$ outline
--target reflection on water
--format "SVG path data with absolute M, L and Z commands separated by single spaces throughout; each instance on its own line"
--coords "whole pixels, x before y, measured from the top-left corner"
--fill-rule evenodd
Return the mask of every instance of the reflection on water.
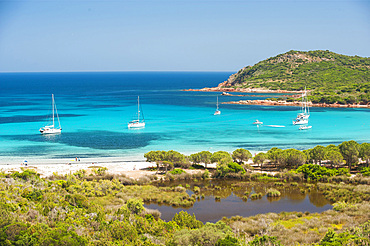
M 298 211 L 296 212 L 321 212 L 332 208 L 329 201 L 324 198 L 324 196 L 314 189 L 309 192 L 302 193 L 303 185 L 294 188 L 288 184 L 282 187 L 274 187 L 274 182 L 261 183 L 251 182 L 219 181 L 205 181 L 196 183 L 189 183 L 191 189 L 195 185 L 201 188 L 200 194 L 204 195 L 204 199 L 197 199 L 193 207 L 189 208 L 175 208 L 170 206 L 154 204 L 146 204 L 145 207 L 152 209 L 158 209 L 162 214 L 161 218 L 167 221 L 171 220 L 175 214 L 181 211 L 186 211 L 191 214 L 195 214 L 197 219 L 206 222 L 216 222 L 224 217 L 230 217 L 238 215 L 245 217 L 252 216 L 257 214 L 273 212 L 278 213 L 285 211 L 288 212 Z M 247 200 L 242 199 L 246 191 L 250 194 L 257 193 L 263 193 L 263 198 L 251 201 L 250 196 Z M 281 192 L 281 197 L 266 197 L 267 190 L 273 187 Z M 179 182 L 173 182 L 170 186 L 180 184 Z M 221 197 L 221 200 L 215 200 L 215 196 Z M 187 192 L 191 195 L 193 192 Z M 181 184 L 185 186 L 185 182 Z M 215 191 L 214 187 L 218 187 Z

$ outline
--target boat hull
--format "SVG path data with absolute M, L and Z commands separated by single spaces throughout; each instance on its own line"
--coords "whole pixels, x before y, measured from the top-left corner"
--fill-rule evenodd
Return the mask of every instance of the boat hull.
M 130 123 L 128 124 L 128 128 L 144 128 L 145 127 L 145 123 L 143 122 L 136 123 L 138 122 L 134 123 Z
M 62 129 L 56 128 L 40 128 L 39 130 L 41 134 L 57 134 L 61 133 Z
M 293 125 L 299 125 L 308 124 L 308 120 L 302 119 L 294 121 L 293 120 Z

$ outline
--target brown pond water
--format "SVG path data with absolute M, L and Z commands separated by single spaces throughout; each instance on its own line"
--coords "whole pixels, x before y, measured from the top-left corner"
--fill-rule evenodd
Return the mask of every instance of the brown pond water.
M 199 198 L 192 207 L 188 208 L 174 207 L 167 205 L 150 204 L 146 203 L 144 207 L 161 211 L 161 219 L 168 221 L 172 219 L 175 214 L 181 211 L 185 211 L 191 214 L 195 214 L 196 218 L 203 222 L 216 222 L 225 217 L 230 217 L 238 215 L 245 217 L 251 216 L 259 214 L 272 212 L 277 213 L 284 212 L 308 212 L 312 213 L 321 212 L 331 209 L 332 205 L 321 193 L 317 191 L 315 186 L 311 187 L 310 192 L 304 184 L 299 184 L 295 186 L 288 183 L 283 186 L 274 186 L 274 182 L 249 182 L 227 181 L 205 181 L 201 182 L 188 182 L 187 194 L 191 195 L 194 194 L 193 189 L 194 185 L 200 187 L 200 193 L 196 196 L 204 195 L 204 198 Z M 267 197 L 266 194 L 269 188 L 277 189 L 281 192 L 281 196 L 276 198 Z M 185 188 L 186 182 L 170 182 L 172 183 L 160 184 L 160 186 L 176 186 L 180 184 Z M 250 195 L 254 193 L 262 193 L 263 197 L 261 199 L 251 200 Z M 242 198 L 247 190 L 249 193 L 249 198 L 246 200 Z M 221 197 L 216 201 L 215 196 Z M 217 186 L 218 190 L 213 188 Z

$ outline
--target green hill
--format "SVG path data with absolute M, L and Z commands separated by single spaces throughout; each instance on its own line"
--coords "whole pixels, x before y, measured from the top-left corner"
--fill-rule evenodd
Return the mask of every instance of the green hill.
M 247 66 L 240 70 L 235 74 L 231 75 L 229 79 L 219 86 L 226 88 L 256 88 L 276 90 L 280 89 L 284 90 L 297 91 L 306 88 L 310 91 L 310 100 L 313 102 L 346 104 L 347 103 L 357 103 L 366 104 L 370 102 L 370 58 L 355 56 L 347 56 L 328 51 L 318 50 L 305 52 L 299 51 L 290 51 L 265 60 L 258 63 L 253 66 Z

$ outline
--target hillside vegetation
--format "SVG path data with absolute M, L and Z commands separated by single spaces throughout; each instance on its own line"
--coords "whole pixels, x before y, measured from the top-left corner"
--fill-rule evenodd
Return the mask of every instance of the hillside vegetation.
M 231 75 L 229 79 L 220 85 L 222 88 L 257 88 L 275 90 L 279 89 L 284 90 L 297 91 L 302 90 L 306 87 L 310 92 L 310 100 L 315 103 L 337 103 L 341 104 L 354 103 L 368 104 L 370 101 L 370 58 L 355 56 L 349 56 L 337 54 L 329 51 L 318 50 L 305 52 L 299 51 L 290 51 L 265 60 L 258 63 L 253 66 L 247 66 L 240 70 L 235 74 Z

